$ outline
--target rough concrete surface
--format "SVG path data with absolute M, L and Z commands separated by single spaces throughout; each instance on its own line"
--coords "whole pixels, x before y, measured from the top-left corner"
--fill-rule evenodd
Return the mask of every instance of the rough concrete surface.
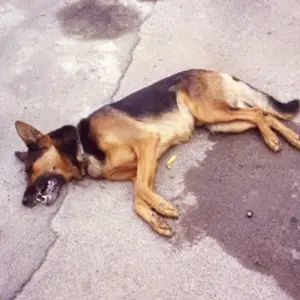
M 282 152 L 274 155 L 265 147 L 256 131 L 238 135 L 223 135 L 211 136 L 202 130 L 187 144 L 172 149 L 168 155 L 175 152 L 177 159 L 170 170 L 166 170 L 163 157 L 157 180 L 157 191 L 180 206 L 181 214 L 180 220 L 171 222 L 177 233 L 170 241 L 154 234 L 133 212 L 131 184 L 89 181 L 79 184 L 69 184 L 66 198 L 51 207 L 22 208 L 20 201 L 25 185 L 23 169 L 12 152 L 24 148 L 14 129 L 14 121 L 21 118 L 46 132 L 66 123 L 74 123 L 101 105 L 117 99 L 156 80 L 179 70 L 191 68 L 209 68 L 231 73 L 285 101 L 300 95 L 300 52 L 299 43 L 300 21 L 300 4 L 297 0 L 241 1 L 178 0 L 144 1 L 91 0 L 83 1 L 1 1 L 0 8 L 0 60 L 1 74 L 0 83 L 1 119 L 0 136 L 0 182 L 2 190 L 0 216 L 0 299 L 44 299 L 180 299 L 203 300 L 218 299 L 243 300 L 270 299 L 275 300 L 300 299 L 300 222 L 298 152 L 284 142 Z M 244 215 L 249 208 L 255 215 L 249 219 Z

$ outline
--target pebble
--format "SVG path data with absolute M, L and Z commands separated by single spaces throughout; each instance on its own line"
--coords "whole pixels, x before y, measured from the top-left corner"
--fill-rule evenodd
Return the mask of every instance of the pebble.
M 246 214 L 247 217 L 250 218 L 253 216 L 253 212 L 254 211 L 248 210 Z
M 296 223 L 298 221 L 296 217 L 292 217 L 291 220 L 291 222 Z

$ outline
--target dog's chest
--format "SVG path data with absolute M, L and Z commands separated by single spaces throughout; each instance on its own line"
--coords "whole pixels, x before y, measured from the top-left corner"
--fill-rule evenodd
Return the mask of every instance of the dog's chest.
M 148 130 L 152 132 L 158 133 L 160 136 L 160 141 L 158 149 L 158 157 L 162 155 L 169 148 L 174 145 L 185 142 L 189 140 L 194 130 L 194 118 L 188 107 L 184 105 L 181 101 L 178 101 L 178 109 L 163 114 L 158 118 L 148 119 L 143 122 Z

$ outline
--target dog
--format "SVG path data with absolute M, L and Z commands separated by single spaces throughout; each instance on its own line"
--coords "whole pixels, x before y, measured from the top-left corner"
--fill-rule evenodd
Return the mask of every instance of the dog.
M 136 214 L 147 223 L 154 231 L 163 236 L 172 237 L 173 231 L 164 217 L 173 218 L 180 217 L 178 208 L 153 190 L 156 172 L 160 157 L 172 146 L 189 141 L 196 127 L 204 127 L 211 132 L 240 133 L 252 128 L 258 128 L 265 143 L 272 151 L 277 152 L 281 147 L 276 131 L 295 147 L 300 149 L 299 135 L 278 120 L 292 120 L 299 112 L 299 100 L 295 99 L 284 103 L 229 74 L 209 70 L 191 69 L 171 75 L 129 95 L 119 101 L 106 105 L 80 120 L 77 126 L 66 125 L 47 134 L 42 133 L 30 125 L 20 121 L 15 122 L 17 133 L 27 146 L 27 152 L 16 151 L 15 156 L 24 163 L 28 182 L 22 201 L 23 206 L 32 207 L 39 203 L 50 205 L 56 200 L 63 185 L 73 180 L 81 180 L 86 177 L 116 181 L 129 180 L 134 183 L 134 202 Z

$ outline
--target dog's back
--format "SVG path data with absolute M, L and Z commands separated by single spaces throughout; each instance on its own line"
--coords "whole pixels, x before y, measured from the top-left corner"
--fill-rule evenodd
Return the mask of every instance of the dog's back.
M 129 95 L 121 100 L 105 106 L 91 115 L 88 120 L 97 119 L 100 127 L 102 126 L 100 119 L 106 115 L 118 115 L 118 118 L 122 118 L 130 119 L 135 122 L 135 126 L 137 126 L 144 130 L 161 135 L 158 150 L 157 157 L 159 157 L 168 149 L 172 146 L 179 143 L 186 142 L 192 134 L 195 126 L 205 126 L 212 131 L 216 122 L 214 120 L 216 112 L 221 113 L 231 109 L 238 109 L 259 108 L 262 112 L 269 113 L 282 118 L 286 119 L 294 117 L 299 112 L 299 100 L 294 100 L 286 104 L 281 103 L 270 96 L 260 91 L 246 83 L 230 75 L 213 71 L 192 69 L 177 73 L 154 83 L 140 90 Z

